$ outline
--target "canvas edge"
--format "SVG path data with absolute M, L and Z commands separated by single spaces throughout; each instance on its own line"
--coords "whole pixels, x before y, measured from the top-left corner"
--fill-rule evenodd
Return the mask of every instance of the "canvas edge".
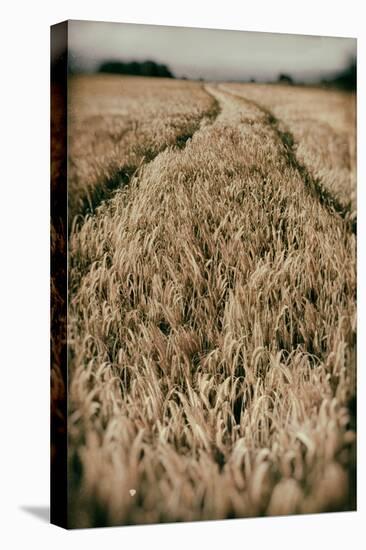
M 68 516 L 67 431 L 67 90 L 68 68 L 68 21 L 50 26 L 50 133 L 51 141 L 50 154 L 51 174 L 50 235 L 51 297 L 50 310 L 51 316 L 50 387 L 50 442 L 50 523 L 68 529 Z

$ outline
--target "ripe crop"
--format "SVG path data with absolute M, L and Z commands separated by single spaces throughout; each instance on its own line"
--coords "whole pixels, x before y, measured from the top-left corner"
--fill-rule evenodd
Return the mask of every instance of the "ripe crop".
M 354 96 L 339 92 L 302 87 L 202 83 L 122 77 L 92 76 L 73 80 L 70 93 L 69 212 L 69 423 L 70 523 L 76 527 L 212 519 L 355 509 L 355 431 L 353 407 L 355 396 L 356 282 L 355 129 Z

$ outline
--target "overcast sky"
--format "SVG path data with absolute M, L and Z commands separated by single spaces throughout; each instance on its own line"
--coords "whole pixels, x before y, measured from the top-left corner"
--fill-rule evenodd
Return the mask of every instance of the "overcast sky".
M 352 38 L 341 38 L 220 30 L 114 23 L 79 21 L 69 21 L 69 47 L 73 60 L 82 70 L 95 70 L 104 60 L 139 61 L 150 59 L 159 63 L 167 64 L 176 77 L 215 79 L 274 79 L 282 72 L 287 73 L 296 79 L 311 81 L 320 77 L 331 75 L 344 68 L 350 58 L 356 56 L 356 40 Z

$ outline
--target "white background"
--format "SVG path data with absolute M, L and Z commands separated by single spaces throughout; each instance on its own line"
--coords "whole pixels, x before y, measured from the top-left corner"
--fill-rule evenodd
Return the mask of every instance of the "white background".
M 89 548 L 168 548 L 241 546 L 247 548 L 338 549 L 363 547 L 361 536 L 365 522 L 365 436 L 365 378 L 361 359 L 365 356 L 365 329 L 363 319 L 365 308 L 364 276 L 365 196 L 362 184 L 365 178 L 365 164 L 362 154 L 365 150 L 365 26 L 361 1 L 289 0 L 262 1 L 206 0 L 160 1 L 154 0 L 104 1 L 14 1 L 2 4 L 1 29 L 0 102 L 1 176 L 0 215 L 0 291 L 1 321 L 0 384 L 0 543 L 3 548 Z M 359 512 L 297 517 L 90 530 L 67 532 L 48 524 L 47 520 L 26 511 L 26 507 L 45 508 L 49 502 L 49 25 L 66 19 L 86 19 L 264 31 L 358 37 L 359 71 L 358 100 L 359 211 L 358 249 L 359 373 L 358 385 L 359 455 L 358 459 L 359 493 Z

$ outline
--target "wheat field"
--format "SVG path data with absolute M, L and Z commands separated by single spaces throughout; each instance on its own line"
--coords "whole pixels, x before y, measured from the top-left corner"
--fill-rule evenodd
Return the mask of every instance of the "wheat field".
M 318 88 L 274 85 L 215 83 L 99 75 L 72 77 L 69 93 L 69 218 L 68 394 L 69 525 L 75 527 L 203 520 L 355 510 L 356 442 L 356 167 L 354 94 Z

